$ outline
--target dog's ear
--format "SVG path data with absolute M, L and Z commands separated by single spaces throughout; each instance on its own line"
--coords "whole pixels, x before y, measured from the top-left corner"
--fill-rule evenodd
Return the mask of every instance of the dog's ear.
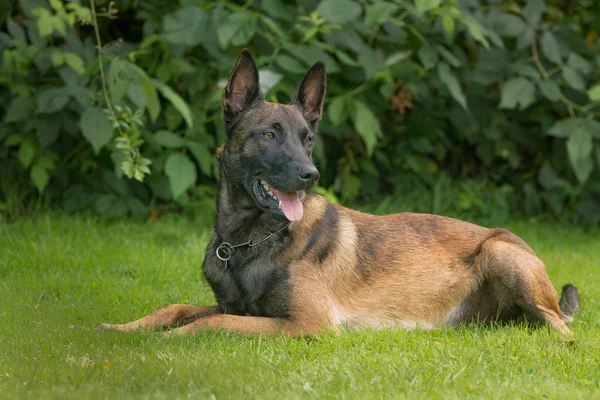
M 324 62 L 316 62 L 311 68 L 304 77 L 300 85 L 295 99 L 293 103 L 300 106 L 304 117 L 311 126 L 315 129 L 322 116 L 323 104 L 326 91 L 326 70 Z
M 260 90 L 258 70 L 251 54 L 247 49 L 242 49 L 235 66 L 232 71 L 222 96 L 223 117 L 225 121 L 226 125 L 230 124 L 239 114 L 246 110 L 256 101 L 262 99 L 262 94 Z

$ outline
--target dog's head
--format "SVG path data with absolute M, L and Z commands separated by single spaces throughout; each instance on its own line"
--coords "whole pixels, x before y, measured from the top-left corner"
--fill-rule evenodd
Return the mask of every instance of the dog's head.
M 318 179 L 319 173 L 312 160 L 312 154 L 318 123 L 321 118 L 326 86 L 325 65 L 319 61 L 307 72 L 298 89 L 294 99 L 290 104 L 266 103 L 260 90 L 258 70 L 250 52 L 244 49 L 241 53 L 227 83 L 222 99 L 223 112 L 228 138 L 222 154 L 222 167 L 233 184 L 244 188 L 253 205 L 265 212 L 279 216 L 284 216 L 291 221 L 300 220 L 303 214 L 303 202 L 307 192 L 311 191 Z

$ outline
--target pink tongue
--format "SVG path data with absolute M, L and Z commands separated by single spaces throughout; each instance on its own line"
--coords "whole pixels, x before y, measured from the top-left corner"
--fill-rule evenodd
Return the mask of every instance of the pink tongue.
M 281 192 L 271 188 L 273 192 L 281 202 L 281 208 L 284 214 L 288 220 L 293 221 L 297 221 L 301 219 L 303 215 L 303 206 L 298 196 L 298 192 Z

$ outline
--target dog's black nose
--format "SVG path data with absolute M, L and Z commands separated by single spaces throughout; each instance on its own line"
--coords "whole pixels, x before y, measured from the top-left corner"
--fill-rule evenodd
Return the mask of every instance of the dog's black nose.
M 299 175 L 300 179 L 308 183 L 312 183 L 316 181 L 319 177 L 319 173 L 316 167 L 312 166 L 308 166 L 300 168 L 299 169 Z

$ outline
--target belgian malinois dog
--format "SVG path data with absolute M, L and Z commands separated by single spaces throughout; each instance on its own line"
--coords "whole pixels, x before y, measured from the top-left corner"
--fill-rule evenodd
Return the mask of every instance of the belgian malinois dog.
M 302 336 L 339 331 L 340 327 L 369 327 L 432 328 L 440 326 L 455 326 L 477 320 L 486 322 L 501 321 L 527 315 L 561 333 L 572 333 L 567 327 L 579 305 L 577 288 L 566 284 L 560 305 L 543 263 L 523 240 L 505 229 L 490 229 L 442 216 L 410 213 L 376 216 L 331 204 L 324 198 L 311 193 L 320 175 L 311 157 L 326 90 L 325 64 L 317 62 L 304 77 L 291 104 L 278 104 L 265 101 L 259 87 L 259 75 L 250 51 L 242 50 L 221 98 L 228 139 L 218 152 L 221 175 L 215 228 L 204 257 L 203 272 L 217 299 L 217 306 L 168 305 L 138 320 L 124 324 L 102 324 L 97 328 L 127 331 L 138 329 L 171 328 L 166 334 L 220 330 L 241 334 Z

